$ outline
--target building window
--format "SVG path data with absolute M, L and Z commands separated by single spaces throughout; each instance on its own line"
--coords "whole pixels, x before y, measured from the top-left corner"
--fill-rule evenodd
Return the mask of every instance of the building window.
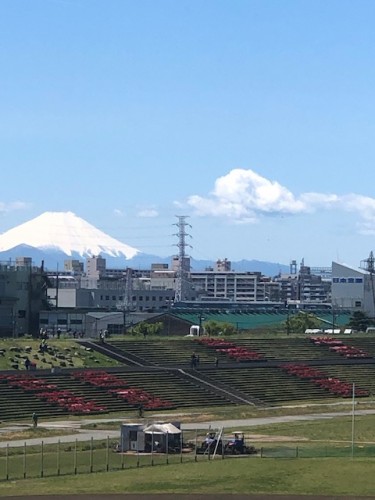
M 136 430 L 133 430 L 129 431 L 129 441 L 137 441 L 137 432 Z
M 82 325 L 83 321 L 80 319 L 71 319 L 70 322 L 71 325 Z
M 363 283 L 363 279 L 361 278 L 356 278 L 355 281 L 355 283 Z
M 355 301 L 355 307 L 361 307 L 361 301 Z
M 109 295 L 106 295 L 105 298 L 106 301 L 110 300 L 109 299 Z

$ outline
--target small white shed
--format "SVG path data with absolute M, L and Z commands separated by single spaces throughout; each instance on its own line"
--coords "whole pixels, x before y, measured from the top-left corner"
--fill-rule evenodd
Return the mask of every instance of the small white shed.
M 155 423 L 147 425 L 142 424 L 130 423 L 130 424 L 121 424 L 121 433 L 120 450 L 123 452 L 131 451 L 142 452 L 166 452 L 167 450 L 172 451 L 180 451 L 181 447 L 181 431 L 179 427 L 179 423 Z
M 145 445 L 145 435 L 143 431 L 145 425 L 137 423 L 131 423 L 127 424 L 121 424 L 121 434 L 120 449 L 122 452 L 131 451 L 144 451 Z

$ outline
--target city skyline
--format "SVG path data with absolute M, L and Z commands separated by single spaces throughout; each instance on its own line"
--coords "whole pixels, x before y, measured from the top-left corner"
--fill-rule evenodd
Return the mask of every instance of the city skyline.
M 372 64 L 375 40 L 372 24 L 375 6 L 371 1 L 300 2 L 295 0 L 261 2 L 254 0 L 167 1 L 87 0 L 4 0 L 0 7 L 0 59 L 4 74 L 0 92 L 2 188 L 0 199 L 0 234 L 48 211 L 73 212 L 112 237 L 147 254 L 166 256 L 176 253 L 176 215 L 187 215 L 192 257 L 201 260 L 257 260 L 287 264 L 293 259 L 311 266 L 330 266 L 334 260 L 357 268 L 374 247 L 375 196 L 371 181 L 374 158 L 374 72 Z

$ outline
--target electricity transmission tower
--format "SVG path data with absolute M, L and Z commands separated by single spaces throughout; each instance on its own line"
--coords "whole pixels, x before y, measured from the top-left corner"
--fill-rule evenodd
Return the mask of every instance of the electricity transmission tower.
M 374 309 L 374 313 L 375 311 L 375 289 L 374 284 L 375 264 L 375 260 L 372 250 L 368 258 L 361 261 L 361 268 L 369 273 L 369 277 L 371 290 L 372 294 L 372 298 Z
M 186 252 L 186 248 L 191 246 L 186 241 L 186 237 L 188 236 L 192 237 L 186 231 L 186 227 L 193 227 L 185 221 L 188 216 L 176 216 L 178 219 L 178 223 L 175 223 L 179 230 L 178 233 L 173 236 L 178 236 L 178 243 L 174 245 L 177 246 L 179 250 L 178 257 L 177 278 L 175 294 L 175 302 L 179 302 L 186 300 L 187 292 L 189 288 L 190 259 Z

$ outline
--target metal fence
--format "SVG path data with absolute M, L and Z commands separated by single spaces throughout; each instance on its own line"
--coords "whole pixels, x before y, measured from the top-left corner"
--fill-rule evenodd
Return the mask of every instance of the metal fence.
M 92 440 L 85 442 L 76 440 L 72 443 L 64 443 L 59 441 L 55 444 L 46 444 L 42 442 L 38 445 L 29 445 L 25 443 L 23 447 L 13 447 L 8 445 L 0 450 L 0 481 L 12 480 L 24 478 L 32 478 L 82 474 L 111 471 L 141 467 L 191 462 L 200 459 L 208 460 L 213 456 L 199 455 L 193 452 L 186 453 L 183 449 L 180 453 L 173 454 L 163 453 L 143 453 L 139 452 L 129 453 L 118 452 L 118 441 L 108 438 L 103 441 L 96 441 Z

